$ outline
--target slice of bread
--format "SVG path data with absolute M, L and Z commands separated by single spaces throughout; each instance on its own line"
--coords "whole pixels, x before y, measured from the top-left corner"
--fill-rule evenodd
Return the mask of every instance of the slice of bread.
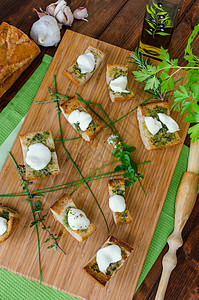
M 24 135 L 19 136 L 22 148 L 24 160 L 25 170 L 25 176 L 26 180 L 31 180 L 45 178 L 51 176 L 56 175 L 60 173 L 57 156 L 55 151 L 55 147 L 54 142 L 51 131 L 38 131 L 36 132 L 31 132 Z M 27 155 L 28 149 L 28 148 L 31 144 L 35 144 L 36 143 L 41 143 L 48 147 L 51 152 L 51 160 L 48 165 L 44 168 L 40 170 L 35 170 L 28 165 L 25 160 Z
M 97 133 L 101 131 L 102 127 L 98 120 L 97 120 L 94 118 L 92 118 L 92 120 L 89 125 L 87 129 L 84 131 L 82 131 L 78 125 L 78 124 L 69 124 L 87 141 L 89 141 L 95 137 Z M 69 116 L 72 112 L 76 110 L 83 111 L 88 113 L 87 111 L 81 104 L 77 99 L 76 95 L 74 98 L 71 98 L 66 101 L 61 105 L 60 104 L 60 109 L 62 112 L 67 121 L 68 121 Z
M 113 103 L 114 102 L 119 101 L 123 101 L 130 100 L 134 98 L 134 95 L 132 91 L 127 88 L 126 89 L 130 92 L 128 93 L 124 93 L 114 92 L 110 87 L 110 82 L 121 76 L 127 76 L 128 74 L 128 70 L 127 66 L 123 65 L 119 65 L 115 64 L 111 65 L 112 64 L 107 64 L 106 80 L 107 82 L 108 87 L 109 95 Z
M 95 58 L 95 66 L 93 71 L 92 72 L 88 72 L 84 74 L 82 74 L 78 66 L 77 61 L 70 67 L 65 70 L 64 73 L 72 82 L 79 86 L 83 85 L 84 83 L 88 81 L 97 69 L 101 63 L 104 57 L 104 53 L 100 50 L 91 45 L 89 45 L 84 54 L 89 53 L 89 52 L 93 54 Z
M 149 150 L 161 149 L 169 147 L 174 146 L 181 143 L 182 142 L 177 131 L 173 133 L 168 133 L 165 125 L 161 128 L 157 134 L 153 135 L 149 132 L 146 126 L 145 121 L 145 116 L 149 117 L 150 116 L 158 119 L 158 117 L 157 113 L 163 113 L 167 115 L 170 115 L 170 109 L 168 103 L 164 101 L 159 102 L 155 101 L 154 102 L 148 103 L 138 107 L 137 111 L 137 115 L 140 132 L 141 138 L 143 142 L 146 149 Z
M 20 216 L 18 212 L 8 207 L 0 206 L 0 217 L 2 217 L 6 219 L 7 221 L 7 231 L 2 235 L 0 235 L 0 243 L 4 242 L 7 238 L 8 239 L 15 229 L 18 223 Z
M 109 195 L 111 197 L 115 195 L 119 195 L 124 197 L 125 199 L 125 184 L 124 179 L 112 179 L 108 181 Z M 123 212 L 111 212 L 113 213 L 113 217 L 116 225 L 118 225 L 130 223 L 132 222 L 132 218 L 129 211 L 127 207 L 126 208 Z
M 111 277 L 115 275 L 116 272 L 120 269 L 131 253 L 133 249 L 130 245 L 113 236 L 110 236 L 107 240 L 102 246 L 101 248 L 111 245 L 117 245 L 121 248 L 122 256 L 122 260 L 119 261 L 115 263 L 111 263 L 107 269 L 107 270 L 106 274 L 105 274 L 99 270 L 98 265 L 96 259 L 96 253 L 95 255 L 83 268 L 95 281 L 103 287 L 105 286 L 107 282 L 111 279 Z
M 67 222 L 67 214 L 70 208 L 77 208 L 75 204 L 72 200 L 71 197 L 65 194 L 64 193 L 50 208 L 51 212 L 52 212 L 55 219 L 59 221 L 70 234 L 74 237 L 80 242 L 81 242 L 87 238 L 96 230 L 96 226 L 94 224 L 90 224 L 87 229 L 83 230 L 73 230 L 69 225 Z

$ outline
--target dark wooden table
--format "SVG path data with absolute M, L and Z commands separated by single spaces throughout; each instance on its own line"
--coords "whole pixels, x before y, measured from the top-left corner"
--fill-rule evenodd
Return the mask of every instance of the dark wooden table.
M 74 0 L 68 2 L 72 11 L 81 6 L 87 7 L 89 15 L 89 22 L 81 21 L 76 20 L 72 25 L 71 30 L 87 35 L 129 50 L 134 50 L 138 45 L 141 33 L 146 4 L 146 0 L 94 0 L 90 1 Z M 179 249 L 178 253 L 178 263 L 171 276 L 166 294 L 165 299 L 170 300 L 186 300 L 199 299 L 199 264 L 198 260 L 199 256 L 199 218 L 198 214 L 199 208 L 199 201 L 197 201 L 194 209 L 183 231 L 184 246 Z M 29 35 L 31 25 L 38 19 L 36 14 L 32 9 L 42 7 L 43 9 L 52 2 L 51 1 L 39 0 L 6 0 L 1 1 L 0 22 L 4 21 L 19 28 L 24 32 Z M 184 0 L 183 5 L 178 20 L 171 46 L 169 51 L 172 58 L 178 58 L 181 65 L 185 64 L 183 57 L 187 41 L 195 25 L 199 24 L 199 0 Z M 135 300 L 154 299 L 162 270 L 161 263 L 163 255 L 167 252 L 168 246 L 165 247 L 162 252 L 134 297 Z M 0 100 L 0 111 L 4 108 L 24 84 L 41 62 L 43 55 L 46 53 L 53 56 L 58 48 L 54 47 L 47 48 L 41 47 L 41 53 L 8 91 L 4 94 Z M 199 53 L 199 36 L 195 41 L 194 48 L 198 56 Z M 189 145 L 190 139 L 188 135 L 184 144 Z M 62 29 L 62 35 L 64 34 L 66 27 Z

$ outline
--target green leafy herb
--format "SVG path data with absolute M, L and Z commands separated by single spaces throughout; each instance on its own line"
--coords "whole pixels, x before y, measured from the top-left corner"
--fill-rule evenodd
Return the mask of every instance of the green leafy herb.
M 184 122 L 197 123 L 188 129 L 189 131 L 192 142 L 196 141 L 199 137 L 199 104 L 198 106 L 199 98 L 199 57 L 193 54 L 192 44 L 199 31 L 199 23 L 194 29 L 188 41 L 184 57 L 188 62 L 186 66 L 180 66 L 178 63 L 178 59 L 171 59 L 168 53 L 161 47 L 160 55 L 161 61 L 157 66 L 148 63 L 148 60 L 144 61 L 141 53 L 136 48 L 135 52 L 130 53 L 129 61 L 135 64 L 140 68 L 138 70 L 133 72 L 137 81 L 144 83 L 146 91 L 153 94 L 156 99 L 161 100 L 166 100 L 173 92 L 174 98 L 174 102 L 171 108 L 181 112 L 181 114 L 187 113 L 190 115 L 184 118 Z M 175 81 L 175 75 L 182 70 L 186 71 L 187 81 L 184 85 L 177 86 L 177 83 L 185 77 L 185 75 Z

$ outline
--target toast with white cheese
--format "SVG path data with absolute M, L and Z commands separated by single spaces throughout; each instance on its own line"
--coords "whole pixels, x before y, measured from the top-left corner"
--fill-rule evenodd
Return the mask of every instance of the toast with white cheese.
M 115 80 L 118 81 L 118 78 L 125 77 L 127 81 L 128 70 L 127 66 L 123 65 L 112 64 L 107 64 L 106 80 L 107 82 L 109 95 L 112 102 L 130 100 L 134 98 L 134 95 L 132 91 L 127 88 L 127 83 L 125 88 L 124 86 L 125 91 L 121 91 L 121 92 L 115 90 L 115 92 L 111 86 L 114 81 L 116 84 L 116 85 L 120 84 L 118 82 L 116 83 Z
M 102 127 L 98 120 L 97 120 L 94 118 L 92 118 L 92 119 L 86 130 L 82 131 L 80 127 L 78 122 L 74 124 L 69 122 L 76 131 L 81 135 L 84 140 L 89 141 L 91 140 L 101 131 Z M 81 104 L 78 100 L 76 96 L 72 98 L 71 98 L 66 101 L 61 105 L 60 104 L 60 109 L 62 112 L 67 121 L 69 121 L 69 117 L 71 114 L 73 112 L 77 110 L 81 112 L 89 113 L 87 111 Z
M 133 250 L 133 249 L 130 245 L 123 241 L 113 236 L 110 236 L 102 246 L 101 248 L 108 247 L 106 246 L 112 245 L 116 245 L 120 247 L 121 249 L 121 253 L 122 259 L 119 261 L 110 264 L 106 271 L 106 274 L 100 271 L 97 263 L 96 256 L 97 254 L 92 258 L 91 259 L 83 268 L 87 273 L 89 275 L 99 284 L 103 287 L 105 286 L 107 282 L 111 279 L 111 277 L 115 275 L 115 274 L 123 265 Z
M 18 223 L 20 216 L 18 212 L 8 207 L 0 206 L 0 217 L 6 220 L 7 221 L 6 228 L 7 226 L 7 230 L 1 235 L 0 236 L 0 243 L 4 242 L 7 238 L 9 238 L 11 234 L 12 234 L 16 227 Z
M 77 61 L 70 67 L 65 70 L 64 73 L 72 82 L 79 86 L 83 85 L 84 83 L 88 81 L 97 69 L 101 63 L 104 57 L 104 53 L 102 51 L 95 47 L 91 45 L 88 45 L 90 46 L 86 49 L 84 54 L 88 53 L 92 53 L 94 56 L 95 61 L 95 65 L 93 71 L 89 72 L 87 72 L 84 74 L 81 73 L 81 70 L 79 66 L 78 65 Z
M 31 180 L 45 178 L 51 176 L 56 175 L 60 173 L 57 156 L 55 149 L 54 141 L 52 135 L 51 131 L 37 131 L 35 132 L 31 132 L 24 135 L 19 136 L 22 148 L 24 161 L 25 169 L 25 179 L 27 180 Z M 49 149 L 51 153 L 51 159 L 47 166 L 40 170 L 36 170 L 32 168 L 26 163 L 26 159 L 29 145 L 38 144 L 36 143 L 41 143 Z
M 112 179 L 108 181 L 109 195 L 111 197 L 115 196 L 113 195 L 118 195 L 124 197 L 125 199 L 125 184 L 124 179 Z M 132 222 L 132 218 L 129 211 L 127 207 L 126 207 L 124 211 L 120 212 L 116 212 L 112 211 L 115 224 L 118 225 L 130 223 Z
M 56 220 L 60 222 L 69 233 L 80 242 L 81 242 L 87 238 L 96 230 L 96 226 L 94 224 L 90 224 L 86 229 L 80 230 L 75 230 L 70 227 L 68 221 L 68 213 L 71 208 L 77 208 L 75 204 L 72 200 L 71 197 L 65 194 L 61 196 L 50 208 L 51 211 Z
M 155 134 L 153 135 L 147 128 L 145 121 L 145 117 L 151 117 L 159 122 L 160 122 L 158 115 L 158 113 L 164 114 L 170 116 L 170 109 L 168 103 L 164 101 L 164 102 L 160 101 L 162 102 L 153 101 L 155 102 L 148 103 L 138 107 L 137 112 L 137 116 L 140 132 L 141 138 L 143 142 L 146 149 L 149 150 L 161 149 L 169 147 L 174 146 L 181 143 L 182 142 L 177 131 L 172 133 L 168 132 L 168 128 L 163 124 L 161 123 L 162 128 Z

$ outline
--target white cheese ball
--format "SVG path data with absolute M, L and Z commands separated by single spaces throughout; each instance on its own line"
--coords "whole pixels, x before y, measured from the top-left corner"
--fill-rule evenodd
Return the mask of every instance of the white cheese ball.
M 125 210 L 126 206 L 125 200 L 123 196 L 117 195 L 115 195 L 109 198 L 109 205 L 110 209 L 114 212 L 123 212 Z
M 160 123 L 157 119 L 150 117 L 145 117 L 145 123 L 147 127 L 147 128 L 152 135 L 155 135 L 162 127 L 161 121 Z
M 79 209 L 75 208 L 71 208 L 68 213 L 68 223 L 71 228 L 71 229 L 76 230 L 82 230 L 87 229 L 90 224 L 90 223 L 89 219 L 88 219 L 83 211 Z
M 1 217 L 0 218 L 0 235 L 3 235 L 7 230 L 7 220 L 5 218 Z
M 115 92 L 122 93 L 130 93 L 127 89 L 126 91 L 127 83 L 127 76 L 120 76 L 115 79 L 110 81 L 109 85 L 111 89 Z
M 122 258 L 121 252 L 121 248 L 117 245 L 109 245 L 109 246 L 99 249 L 96 255 L 96 259 L 98 266 L 99 270 L 104 273 L 106 273 L 108 266 L 109 268 L 110 263 L 114 263 L 120 261 Z
M 86 112 L 82 111 L 80 112 L 79 110 L 75 110 L 69 115 L 68 120 L 70 124 L 74 124 L 78 123 L 81 130 L 84 131 L 88 128 L 89 125 L 92 120 L 92 118 L 90 114 Z
M 37 143 L 30 145 L 28 148 L 27 155 L 25 160 L 28 165 L 33 169 L 36 170 L 40 170 L 46 167 L 51 160 L 51 151 L 46 146 L 41 143 Z
M 95 66 L 95 59 L 94 55 L 90 52 L 83 54 L 78 57 L 77 59 L 77 63 L 80 70 L 82 74 L 84 74 L 88 72 L 89 72 L 89 73 L 93 71 Z
M 178 125 L 171 117 L 167 115 L 162 113 L 158 113 L 158 116 L 160 120 L 163 124 L 165 124 L 168 129 L 167 133 L 168 132 L 169 133 L 173 133 L 180 130 Z

